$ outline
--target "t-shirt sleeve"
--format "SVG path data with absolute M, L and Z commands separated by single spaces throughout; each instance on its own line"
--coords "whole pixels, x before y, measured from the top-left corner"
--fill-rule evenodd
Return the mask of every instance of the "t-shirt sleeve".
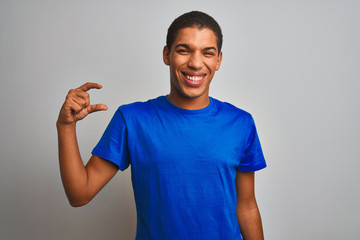
M 127 141 L 127 134 L 126 125 L 122 114 L 119 108 L 115 113 L 100 140 L 91 153 L 114 163 L 118 166 L 121 171 L 125 170 L 130 164 Z
M 238 170 L 249 172 L 252 172 L 257 171 L 266 167 L 267 166 L 262 150 L 257 132 L 253 118 L 251 117 L 250 125 L 249 130 L 249 136 L 245 145 L 244 151 L 240 159 L 240 162 L 238 166 Z

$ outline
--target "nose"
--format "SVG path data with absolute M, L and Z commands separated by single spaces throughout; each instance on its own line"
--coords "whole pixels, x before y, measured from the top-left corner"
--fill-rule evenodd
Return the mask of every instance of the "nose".
M 188 66 L 193 69 L 200 69 L 202 67 L 203 63 L 202 57 L 200 53 L 196 52 L 195 52 L 193 53 L 192 53 L 189 59 Z

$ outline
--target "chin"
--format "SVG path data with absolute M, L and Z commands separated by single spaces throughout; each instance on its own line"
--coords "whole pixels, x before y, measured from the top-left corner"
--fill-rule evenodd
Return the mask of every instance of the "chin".
M 206 96 L 207 97 L 208 95 L 205 90 L 201 90 L 197 91 L 183 91 L 182 95 L 187 98 L 190 99 L 194 99 Z

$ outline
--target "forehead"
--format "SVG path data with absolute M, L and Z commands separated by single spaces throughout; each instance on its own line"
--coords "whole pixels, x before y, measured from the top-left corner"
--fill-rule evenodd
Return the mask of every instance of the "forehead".
M 179 30 L 176 38 L 174 42 L 173 47 L 176 47 L 176 45 L 181 44 L 186 44 L 190 46 L 199 47 L 215 47 L 217 50 L 217 38 L 215 34 L 211 29 L 207 28 L 200 29 L 196 27 L 187 27 Z

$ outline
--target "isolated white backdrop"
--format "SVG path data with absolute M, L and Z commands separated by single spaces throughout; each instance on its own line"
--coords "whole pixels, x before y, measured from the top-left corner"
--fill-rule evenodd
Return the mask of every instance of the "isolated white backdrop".
M 162 54 L 167 28 L 174 18 L 189 10 L 202 10 L 213 16 L 222 26 L 224 36 L 223 63 L 212 84 L 211 96 L 232 103 L 249 112 L 254 116 L 269 168 L 256 174 L 256 192 L 262 215 L 266 240 L 331 239 L 359 239 L 358 221 L 360 196 L 358 182 L 360 136 L 359 80 L 360 46 L 360 2 L 348 0 L 320 0 L 188 1 L 89 1 L 1 0 L 0 5 L 0 144 L 0 239 L 134 239 L 136 220 L 129 170 L 118 174 L 89 205 L 81 208 L 71 208 L 64 194 L 58 169 L 57 142 L 55 123 L 58 112 L 68 90 L 89 81 L 99 82 L 105 87 L 99 91 L 91 91 L 92 103 L 102 102 L 109 106 L 109 111 L 94 114 L 78 124 L 79 141 L 84 162 L 90 157 L 90 152 L 98 140 L 117 107 L 122 104 L 167 94 L 169 90 L 168 68 L 162 63 Z

